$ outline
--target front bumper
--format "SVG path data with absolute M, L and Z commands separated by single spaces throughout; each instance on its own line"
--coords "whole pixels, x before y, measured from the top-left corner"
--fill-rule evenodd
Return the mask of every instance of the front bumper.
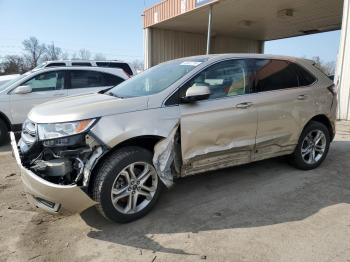
M 24 186 L 24 189 L 27 194 L 28 199 L 33 205 L 37 207 L 53 213 L 68 211 L 68 212 L 79 213 L 88 208 L 96 204 L 91 198 L 76 185 L 60 185 L 49 182 L 36 175 L 31 171 L 27 169 L 22 165 L 15 137 L 13 132 L 10 132 L 12 150 L 17 163 L 20 169 L 21 178 Z

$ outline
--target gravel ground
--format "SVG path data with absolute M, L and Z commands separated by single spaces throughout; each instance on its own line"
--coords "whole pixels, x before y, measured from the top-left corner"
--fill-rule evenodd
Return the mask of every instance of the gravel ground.
M 31 207 L 26 200 L 15 163 L 7 146 L 0 148 L 0 261 L 245 261 L 309 261 L 350 261 L 350 122 L 339 122 L 337 128 L 337 135 L 327 158 L 321 167 L 312 171 L 299 171 L 288 165 L 283 157 L 182 179 L 171 190 L 164 192 L 154 211 L 140 220 L 127 224 L 113 224 L 105 220 L 92 208 L 79 215 L 65 216 L 51 215 Z

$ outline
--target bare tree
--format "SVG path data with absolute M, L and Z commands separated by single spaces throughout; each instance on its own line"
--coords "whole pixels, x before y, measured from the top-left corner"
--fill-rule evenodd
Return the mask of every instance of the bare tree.
M 139 72 L 144 70 L 144 62 L 141 60 L 135 60 L 131 62 L 131 64 L 135 69 L 135 70 Z
M 326 74 L 330 76 L 335 74 L 335 69 L 336 65 L 335 61 L 326 62 L 322 60 L 321 59 L 319 56 L 316 56 L 311 59 L 315 62 L 315 65 Z
M 23 41 L 22 43 L 24 48 L 25 54 L 25 58 L 27 62 L 29 67 L 32 68 L 36 67 L 38 64 L 41 57 L 42 59 L 42 57 L 46 50 L 46 48 L 45 44 L 40 44 L 39 40 L 35 37 L 30 37 L 30 38 Z
M 52 60 L 57 60 L 61 59 L 62 53 L 62 49 L 58 47 L 52 42 L 52 44 L 47 45 L 43 59 L 43 60 L 47 61 Z
M 106 60 L 106 57 L 101 53 L 96 53 L 94 57 L 94 60 Z
M 89 50 L 82 48 L 84 49 L 80 49 L 78 53 L 78 57 L 83 60 L 89 60 L 91 57 L 91 52 Z
M 12 74 L 23 73 L 28 70 L 27 69 L 23 57 L 16 55 L 7 55 L 9 56 L 5 56 L 2 63 L 1 64 L 2 70 L 2 74 Z
M 63 60 L 68 60 L 69 58 L 69 54 L 67 52 L 63 52 L 65 53 L 62 53 L 61 58 Z

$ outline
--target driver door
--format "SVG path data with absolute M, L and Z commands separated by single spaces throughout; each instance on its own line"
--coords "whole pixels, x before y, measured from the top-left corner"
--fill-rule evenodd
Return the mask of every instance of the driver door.
M 10 94 L 10 108 L 12 120 L 12 124 L 19 124 L 23 123 L 27 116 L 30 110 L 35 106 L 48 101 L 54 99 L 67 96 L 67 91 L 65 88 L 65 73 L 64 69 L 59 71 L 51 71 L 43 73 L 38 74 L 33 77 L 25 82 L 21 83 L 21 85 L 27 85 L 32 88 L 32 92 L 24 94 L 15 94 L 15 88 Z
M 184 163 L 184 174 L 192 174 L 250 162 L 252 159 L 255 143 L 257 127 L 257 112 L 254 105 L 257 95 L 253 93 L 254 81 L 254 75 L 253 64 L 251 65 L 250 60 L 235 60 L 237 59 L 220 62 L 204 70 L 185 85 L 180 91 L 180 97 L 184 97 L 187 89 L 194 85 L 205 85 L 209 87 L 211 94 L 209 99 L 186 104 L 182 103 L 180 106 L 181 116 L 181 141 L 182 155 Z

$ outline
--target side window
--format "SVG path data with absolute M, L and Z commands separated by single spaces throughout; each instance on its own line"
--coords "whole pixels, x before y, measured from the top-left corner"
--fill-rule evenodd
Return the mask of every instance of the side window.
M 72 66 L 91 66 L 91 63 L 87 62 L 72 62 Z
M 258 92 L 277 90 L 282 89 L 295 87 L 299 87 L 298 81 L 298 77 L 292 65 L 286 61 L 279 60 L 275 60 L 258 59 L 256 62 L 256 68 L 257 88 Z
M 46 91 L 50 91 L 64 89 L 64 71 L 50 71 L 52 72 L 48 72 L 40 74 L 31 79 L 21 85 L 28 85 L 32 88 L 32 92 Z
M 186 91 L 189 87 L 199 85 L 204 85 L 208 86 L 211 92 L 209 99 L 214 99 L 233 96 L 246 94 L 252 92 L 253 84 L 253 68 L 249 64 L 248 60 L 231 60 L 227 61 L 221 62 L 212 66 L 198 74 L 195 78 L 190 81 L 181 92 L 180 96 L 185 96 Z
M 103 73 L 95 71 L 77 70 L 73 70 L 71 71 L 70 72 L 70 88 L 72 89 L 81 88 L 98 87 L 105 86 L 104 78 Z
M 117 76 L 110 74 L 104 73 L 105 86 L 114 86 L 119 84 L 125 80 Z
M 47 67 L 52 67 L 65 66 L 65 63 L 50 63 L 45 66 Z
M 294 67 L 295 67 L 298 74 L 299 82 L 299 86 L 308 86 L 312 84 L 316 81 L 316 78 L 310 73 L 300 66 L 295 64 L 294 63 Z

